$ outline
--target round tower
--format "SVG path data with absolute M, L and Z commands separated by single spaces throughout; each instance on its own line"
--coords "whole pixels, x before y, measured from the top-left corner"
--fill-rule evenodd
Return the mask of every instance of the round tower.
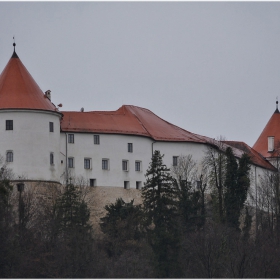
M 15 42 L 14 44 L 14 52 L 0 76 L 0 154 L 4 159 L 15 175 L 15 180 L 19 179 L 39 181 L 47 181 L 60 182 L 60 176 L 59 143 L 60 135 L 60 122 L 62 115 L 51 101 L 49 90 L 44 94 L 32 77 L 19 58 L 15 51 Z

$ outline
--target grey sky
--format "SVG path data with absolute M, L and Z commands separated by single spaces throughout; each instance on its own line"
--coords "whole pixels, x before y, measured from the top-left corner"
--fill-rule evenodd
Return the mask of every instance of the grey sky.
M 280 2 L 138 2 L 0 2 L 0 72 L 4 68 L 12 54 L 13 35 L 16 39 L 16 51 L 22 61 L 43 91 L 51 90 L 53 104 L 63 103 L 63 110 L 79 110 L 84 107 L 85 111 L 102 110 L 115 110 L 124 104 L 140 106 L 149 109 L 162 118 L 189 131 L 214 138 L 223 135 L 228 140 L 243 141 L 252 146 L 256 140 L 275 109 L 276 96 L 280 96 Z

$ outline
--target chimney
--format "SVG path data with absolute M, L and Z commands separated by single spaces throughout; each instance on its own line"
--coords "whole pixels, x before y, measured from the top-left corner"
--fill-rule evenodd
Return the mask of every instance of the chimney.
M 51 90 L 47 90 L 45 93 L 45 97 L 47 97 L 51 102 Z

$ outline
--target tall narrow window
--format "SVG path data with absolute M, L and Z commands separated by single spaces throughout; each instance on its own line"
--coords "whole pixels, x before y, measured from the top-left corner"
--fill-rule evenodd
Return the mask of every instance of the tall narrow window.
M 100 139 L 99 135 L 94 135 L 94 144 L 99 145 L 100 143 Z
M 102 159 L 102 169 L 104 170 L 108 170 L 109 168 L 109 160 L 107 159 Z
M 50 165 L 53 165 L 54 163 L 54 154 L 52 153 L 50 153 Z
M 6 120 L 6 130 L 13 130 L 13 120 Z
M 6 161 L 9 162 L 13 162 L 13 151 L 7 151 L 6 156 Z
M 133 143 L 128 143 L 128 152 L 132 153 L 133 151 Z
M 53 122 L 49 122 L 49 130 L 50 132 L 54 132 L 54 127 Z
M 137 189 L 141 190 L 142 186 L 142 182 L 140 181 L 136 181 L 136 189 Z
M 177 166 L 178 164 L 178 156 L 173 156 L 173 166 Z
M 268 139 L 268 152 L 273 152 L 274 150 L 274 137 L 273 136 L 269 136 Z
M 85 158 L 84 161 L 84 168 L 87 169 L 91 169 L 91 159 L 89 158 Z
M 68 143 L 74 143 L 74 134 L 68 134 Z
M 122 170 L 124 171 L 128 171 L 128 160 L 123 160 L 122 163 Z
M 68 160 L 68 168 L 74 168 L 74 158 L 73 157 L 69 157 Z
M 139 161 L 135 161 L 135 171 L 140 171 L 141 169 L 141 162 Z

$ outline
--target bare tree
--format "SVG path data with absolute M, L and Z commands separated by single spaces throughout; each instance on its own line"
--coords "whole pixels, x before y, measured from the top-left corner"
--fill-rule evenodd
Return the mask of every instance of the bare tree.
M 203 161 L 203 166 L 209 171 L 208 176 L 210 184 L 213 189 L 213 195 L 217 191 L 218 199 L 218 214 L 220 222 L 224 222 L 224 211 L 223 207 L 224 201 L 224 183 L 226 170 L 225 169 L 226 156 L 225 155 L 225 145 L 220 141 L 224 140 L 221 137 L 219 141 L 214 140 L 207 148 Z

